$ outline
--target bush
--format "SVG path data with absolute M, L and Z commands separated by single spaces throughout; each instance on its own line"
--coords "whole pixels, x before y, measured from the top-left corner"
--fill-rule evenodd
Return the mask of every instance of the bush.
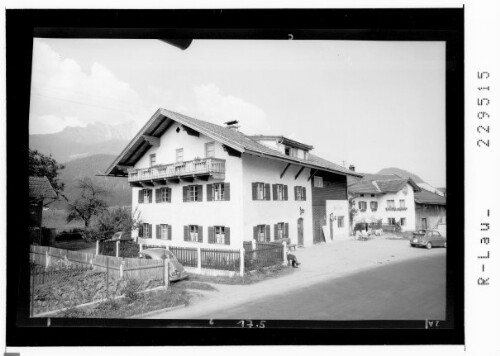
M 82 229 L 78 228 L 74 228 L 72 229 L 67 231 L 63 231 L 56 235 L 55 241 L 63 241 L 78 240 L 82 239 L 83 235 L 82 234 Z
M 136 279 L 130 279 L 124 289 L 124 295 L 126 299 L 130 302 L 134 302 L 140 299 L 141 297 L 142 296 L 138 293 L 142 289 L 142 285 L 141 282 Z

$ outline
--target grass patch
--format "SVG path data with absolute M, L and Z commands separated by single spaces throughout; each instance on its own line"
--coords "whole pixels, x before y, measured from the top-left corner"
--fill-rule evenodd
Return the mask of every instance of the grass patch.
M 247 273 L 242 277 L 238 275 L 233 277 L 219 276 L 209 276 L 193 274 L 189 274 L 189 281 L 195 281 L 204 282 L 217 284 L 240 285 L 245 285 L 257 283 L 267 279 L 280 277 L 288 274 L 293 272 L 293 269 L 289 266 L 277 265 L 266 268 L 263 268 Z
M 82 239 L 77 239 L 79 240 L 56 241 L 55 240 L 54 245 L 53 247 L 62 249 L 71 250 L 80 250 L 90 248 L 95 248 L 95 242 L 88 242 Z
M 181 289 L 185 290 L 186 289 L 203 290 L 212 291 L 216 291 L 218 290 L 211 285 L 207 283 L 198 281 L 193 281 L 190 277 L 187 281 L 186 279 L 179 281 L 175 282 L 175 287 Z
M 139 294 L 137 298 L 109 299 L 95 306 L 80 308 L 72 308 L 58 314 L 56 317 L 73 318 L 126 318 L 153 311 L 176 306 L 189 304 L 190 294 L 182 289 L 173 285 L 167 290 L 163 289 Z

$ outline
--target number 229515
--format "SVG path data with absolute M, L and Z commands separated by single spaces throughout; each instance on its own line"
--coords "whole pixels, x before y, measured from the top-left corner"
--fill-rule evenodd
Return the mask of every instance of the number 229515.
M 491 117 L 487 110 L 490 103 L 489 95 L 490 93 L 490 88 L 488 79 L 490 78 L 490 73 L 487 71 L 478 71 L 477 74 L 478 79 L 480 82 L 478 88 L 477 87 L 479 96 L 477 99 L 477 106 L 480 107 L 478 112 L 476 113 L 477 119 L 482 120 L 480 125 L 476 127 L 477 133 L 481 136 L 477 139 L 476 143 L 478 147 L 490 147 L 490 141 L 489 137 L 490 129 L 490 124 L 486 121 Z

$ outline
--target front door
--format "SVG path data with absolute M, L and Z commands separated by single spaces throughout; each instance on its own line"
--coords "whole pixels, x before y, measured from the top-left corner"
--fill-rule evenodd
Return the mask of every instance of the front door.
M 297 222 L 298 232 L 298 244 L 299 246 L 303 246 L 304 243 L 303 238 L 303 218 L 299 218 Z

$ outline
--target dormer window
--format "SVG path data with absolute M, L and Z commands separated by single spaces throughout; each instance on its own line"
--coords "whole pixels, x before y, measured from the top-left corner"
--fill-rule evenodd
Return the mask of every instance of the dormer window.
M 298 156 L 298 152 L 297 148 L 296 148 L 285 146 L 285 155 L 293 157 L 297 157 Z
M 183 162 L 184 158 L 183 160 L 183 150 L 181 147 L 180 149 L 176 149 L 176 163 Z
M 150 154 L 150 166 L 152 167 L 156 165 L 156 154 Z

